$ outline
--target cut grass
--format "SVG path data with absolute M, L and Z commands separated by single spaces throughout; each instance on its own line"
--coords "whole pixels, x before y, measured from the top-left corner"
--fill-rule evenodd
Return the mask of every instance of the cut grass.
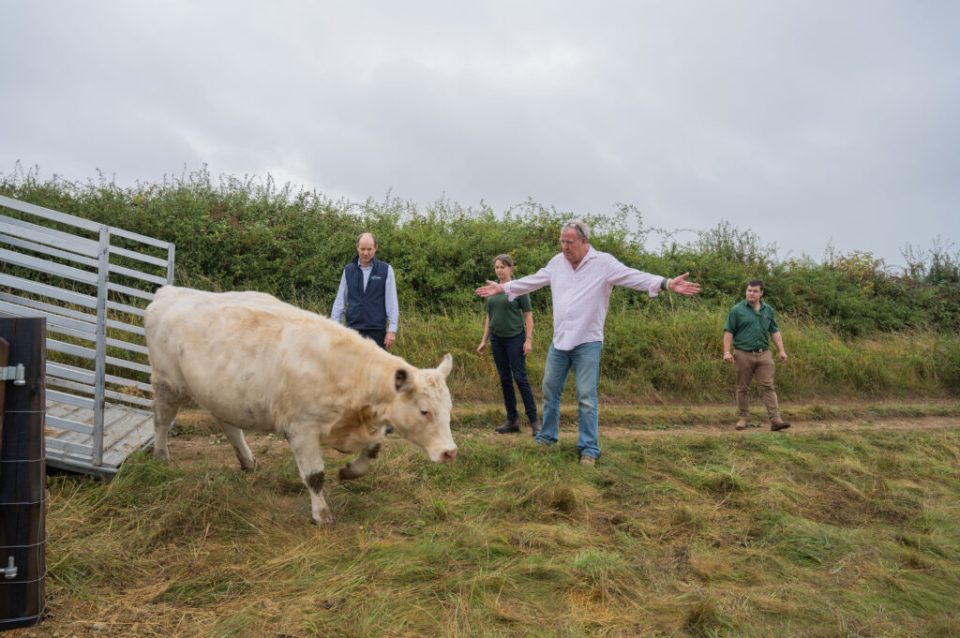
M 681 431 L 640 437 L 604 436 L 602 457 L 595 468 L 579 467 L 569 426 L 556 447 L 542 450 L 524 436 L 498 437 L 476 427 L 463 427 L 457 464 L 432 465 L 412 446 L 391 438 L 368 476 L 351 483 L 329 482 L 326 492 L 338 524 L 327 530 L 309 524 L 309 502 L 285 443 L 275 437 L 249 437 L 261 463 L 254 473 L 240 473 L 229 447 L 210 435 L 204 419 L 194 414 L 181 425 L 188 433 L 173 439 L 173 467 L 141 454 L 133 456 L 110 484 L 64 474 L 49 479 L 47 602 L 54 615 L 37 627 L 13 631 L 10 636 L 40 635 L 157 636 L 838 636 L 952 636 L 960 626 L 954 598 L 960 582 L 960 429 L 873 430 L 715 435 Z M 330 460 L 330 476 L 346 459 Z

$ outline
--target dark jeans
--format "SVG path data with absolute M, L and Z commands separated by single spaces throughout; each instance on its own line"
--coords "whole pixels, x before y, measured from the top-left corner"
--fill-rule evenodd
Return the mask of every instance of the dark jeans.
M 513 337 L 504 338 L 491 334 L 490 339 L 491 350 L 500 378 L 506 411 L 508 420 L 516 419 L 518 415 L 516 398 L 513 386 L 514 380 L 519 388 L 524 405 L 526 414 L 531 423 L 537 419 L 537 406 L 527 376 L 523 351 L 523 345 L 526 337 L 524 331 Z
M 379 331 L 373 330 L 358 330 L 359 334 L 364 337 L 373 340 L 382 349 L 387 350 L 385 343 L 386 330 Z M 388 424 L 387 423 L 385 433 L 389 434 L 394 431 L 392 425 Z
M 386 350 L 385 343 L 386 330 L 379 331 L 375 330 L 358 330 L 359 334 L 364 337 L 372 340 L 383 349 Z

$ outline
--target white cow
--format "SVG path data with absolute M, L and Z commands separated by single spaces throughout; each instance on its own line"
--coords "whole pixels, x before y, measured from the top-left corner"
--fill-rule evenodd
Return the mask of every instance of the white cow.
M 256 292 L 212 293 L 165 285 L 146 309 L 145 326 L 152 371 L 155 423 L 154 455 L 169 461 L 167 436 L 179 408 L 190 399 L 213 414 L 219 421 L 243 469 L 255 468 L 255 460 L 244 438 L 243 429 L 282 433 L 288 441 L 311 497 L 313 521 L 328 525 L 333 519 L 323 495 L 324 469 L 322 446 L 359 456 L 339 471 L 341 479 L 357 478 L 367 472 L 369 460 L 376 457 L 388 423 L 403 437 L 421 447 L 433 462 L 452 462 L 458 453 L 449 428 L 451 397 L 445 381 L 452 367 L 452 355 L 446 354 L 437 369 L 419 369 L 379 348 L 375 343 L 325 317 L 286 304 L 269 295 Z

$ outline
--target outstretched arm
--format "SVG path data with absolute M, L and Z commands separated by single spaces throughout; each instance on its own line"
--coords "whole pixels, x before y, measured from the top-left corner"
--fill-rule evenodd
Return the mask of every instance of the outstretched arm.
M 551 284 L 551 276 L 548 266 L 530 275 L 510 281 L 506 285 L 487 280 L 487 284 L 476 289 L 476 293 L 482 297 L 488 297 L 497 294 L 506 293 L 511 301 L 524 294 L 527 294 Z
M 485 298 L 498 294 L 503 293 L 504 289 L 503 285 L 497 282 L 491 281 L 488 280 L 485 285 L 477 288 L 475 292 L 478 295 Z
M 686 280 L 690 273 L 685 273 L 677 277 L 670 279 L 644 272 L 628 266 L 612 257 L 609 262 L 608 281 L 612 284 L 646 292 L 652 297 L 657 296 L 664 289 L 686 296 L 696 295 L 700 290 L 700 285 Z
M 673 292 L 686 296 L 692 296 L 697 294 L 700 292 L 701 288 L 700 284 L 686 280 L 689 276 L 689 272 L 685 272 L 685 273 L 669 280 L 668 281 L 668 289 Z

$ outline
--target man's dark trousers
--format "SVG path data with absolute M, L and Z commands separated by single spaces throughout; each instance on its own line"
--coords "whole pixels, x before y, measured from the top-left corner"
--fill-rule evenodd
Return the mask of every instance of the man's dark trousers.
M 378 330 L 358 330 L 359 334 L 364 337 L 372 340 L 383 349 L 386 350 L 385 341 L 386 331 L 384 330 L 376 331 Z

